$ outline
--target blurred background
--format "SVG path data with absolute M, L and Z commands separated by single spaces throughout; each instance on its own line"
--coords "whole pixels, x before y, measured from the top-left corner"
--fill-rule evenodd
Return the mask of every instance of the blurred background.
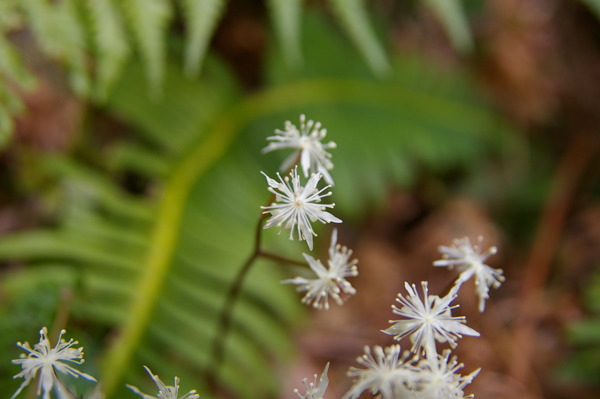
M 596 0 L 391 0 L 267 1 L 219 0 L 1 0 L 0 5 L 0 342 L 0 386 L 12 393 L 20 383 L 11 378 L 20 370 L 9 362 L 19 356 L 16 341 L 37 342 L 40 328 L 48 325 L 53 340 L 62 328 L 85 347 L 86 362 L 81 368 L 101 380 L 108 398 L 134 397 L 123 385 L 130 382 L 149 393 L 155 390 L 141 366 L 146 364 L 169 384 L 174 375 L 181 377 L 183 393 L 195 387 L 203 398 L 292 398 L 292 389 L 330 362 L 328 398 L 341 397 L 351 384 L 344 374 L 367 345 L 390 345 L 392 338 L 380 332 L 395 318 L 389 307 L 406 282 L 430 281 L 430 292 L 442 295 L 455 278 L 454 272 L 432 266 L 440 245 L 450 245 L 454 238 L 484 236 L 483 249 L 496 244 L 499 250 L 487 264 L 504 270 L 507 282 L 491 292 L 484 314 L 478 312 L 472 281 L 463 286 L 457 310 L 482 337 L 463 337 L 456 351 L 465 375 L 481 366 L 482 372 L 466 390 L 480 398 L 597 398 L 600 392 L 600 159 L 598 155 L 600 107 L 600 2 Z M 255 264 L 235 309 L 223 367 L 219 371 L 219 395 L 209 392 L 202 377 L 210 364 L 217 319 L 229 285 L 251 250 L 260 209 L 269 197 L 261 170 L 273 177 L 287 153 L 260 154 L 268 137 L 287 120 L 297 124 L 301 113 L 322 123 L 337 146 L 333 151 L 333 213 L 342 219 L 338 241 L 354 250 L 361 274 L 351 282 L 359 291 L 344 304 L 323 312 L 304 308 L 292 286 L 278 284 L 297 270 L 267 260 Z M 263 232 L 265 249 L 299 260 L 307 247 L 271 229 Z M 320 226 L 314 256 L 326 257 L 330 226 Z M 82 396 L 94 386 L 78 380 L 74 389 Z

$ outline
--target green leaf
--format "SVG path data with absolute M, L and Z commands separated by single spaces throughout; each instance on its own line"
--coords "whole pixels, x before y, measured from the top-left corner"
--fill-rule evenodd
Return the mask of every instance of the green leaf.
M 149 98 L 145 91 L 139 89 L 144 83 L 141 63 L 134 63 L 126 68 L 118 84 L 108 100 L 107 107 L 139 129 L 140 133 L 158 147 L 178 155 L 201 137 L 205 132 L 197 128 L 206 125 L 224 107 L 236 100 L 239 96 L 239 88 L 224 66 L 209 57 L 206 61 L 206 69 L 202 79 L 195 80 L 181 74 L 181 68 L 171 63 L 167 64 L 165 78 L 168 83 L 164 85 L 160 99 Z
M 26 89 L 31 89 L 35 80 L 22 61 L 20 56 L 15 48 L 4 36 L 0 35 L 0 77 L 3 79 L 12 79 L 22 87 Z
M 91 24 L 92 38 L 94 42 L 97 66 L 96 74 L 97 78 L 96 83 L 96 98 L 101 101 L 105 100 L 109 91 L 116 81 L 130 53 L 130 49 L 125 29 L 124 22 L 120 13 L 113 0 L 86 0 L 87 7 Z
M 205 56 L 211 38 L 225 8 L 225 0 L 180 0 L 184 11 L 183 16 L 185 21 L 187 38 L 186 40 L 184 61 L 186 73 L 190 76 L 196 76 L 199 72 Z
M 171 7 L 168 0 L 125 0 L 121 3 L 141 56 L 143 57 L 152 94 L 156 97 L 160 90 L 162 84 L 166 59 L 166 41 L 165 36 L 168 25 L 172 15 Z
M 300 32 L 301 4 L 301 0 L 269 0 L 268 4 L 270 13 L 271 21 L 277 36 L 281 42 L 280 47 L 289 68 L 298 68 L 302 62 L 300 43 Z
M 473 47 L 473 41 L 469 26 L 463 8 L 460 3 L 461 0 L 426 0 L 427 4 L 437 16 L 439 18 L 455 48 L 463 52 L 471 51 Z
M 388 61 L 385 52 L 369 24 L 368 17 L 364 4 L 364 0 L 329 0 L 334 11 L 347 34 L 358 49 L 374 73 L 381 77 L 385 76 L 390 70 Z
M 64 60 L 70 70 L 71 83 L 76 92 L 82 95 L 87 94 L 89 90 L 89 77 L 87 71 L 84 34 L 74 0 L 65 0 L 55 4 L 44 0 L 23 0 L 22 5 L 35 38 L 49 55 Z

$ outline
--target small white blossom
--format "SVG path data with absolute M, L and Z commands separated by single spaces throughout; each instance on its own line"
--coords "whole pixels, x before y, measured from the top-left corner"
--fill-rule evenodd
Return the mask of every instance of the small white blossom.
M 326 135 L 326 129 L 321 127 L 321 123 L 310 120 L 306 122 L 305 115 L 300 115 L 300 130 L 289 121 L 286 121 L 284 130 L 275 129 L 275 136 L 266 137 L 270 142 L 268 146 L 263 149 L 263 152 L 268 152 L 280 149 L 297 149 L 300 153 L 300 161 L 305 177 L 309 177 L 309 173 L 320 173 L 328 184 L 333 185 L 333 181 L 328 171 L 333 168 L 333 164 L 330 159 L 331 155 L 325 150 L 336 148 L 336 144 L 333 141 L 323 145 L 322 141 Z M 289 169 L 298 157 L 297 153 L 293 153 L 284 162 L 281 168 L 283 170 Z
M 298 396 L 299 399 L 324 399 L 324 394 L 327 388 L 329 381 L 327 375 L 329 363 L 327 363 L 323 372 L 319 378 L 317 374 L 314 374 L 314 382 L 309 383 L 307 378 L 303 379 L 302 382 L 304 386 L 304 394 L 300 394 L 299 389 L 294 389 L 294 393 Z
M 420 370 L 419 381 L 421 395 L 420 397 L 430 399 L 460 399 L 473 398 L 473 395 L 465 396 L 463 389 L 476 377 L 480 370 L 478 369 L 468 375 L 462 376 L 456 372 L 463 367 L 462 363 L 458 363 L 456 356 L 450 356 L 452 352 L 448 349 L 434 359 L 425 358 L 421 360 L 418 365 Z
M 67 342 L 61 337 L 66 333 L 65 329 L 61 331 L 58 337 L 56 346 L 53 349 L 47 336 L 47 328 L 43 327 L 40 331 L 40 339 L 32 349 L 28 342 L 23 343 L 19 342 L 17 345 L 28 353 L 23 355 L 18 359 L 12 360 L 12 364 L 20 364 L 23 370 L 12 378 L 25 378 L 25 380 L 11 397 L 11 399 L 15 398 L 29 383 L 39 375 L 36 395 L 40 396 L 43 392 L 43 399 L 49 399 L 53 388 L 57 389 L 64 388 L 56 373 L 60 373 L 72 376 L 76 378 L 80 376 L 91 381 L 96 381 L 94 377 L 79 371 L 67 363 L 81 364 L 84 362 L 83 355 L 83 347 L 73 348 L 78 342 L 71 339 Z
M 294 279 L 281 281 L 283 283 L 298 284 L 298 292 L 306 292 L 301 303 L 310 304 L 317 309 L 329 309 L 329 297 L 333 298 L 339 305 L 343 304 L 343 299 L 341 294 L 348 295 L 353 295 L 357 292 L 346 279 L 348 277 L 353 277 L 358 275 L 357 265 L 358 260 L 349 261 L 353 251 L 337 243 L 337 229 L 333 229 L 329 251 L 328 268 L 324 267 L 320 260 L 316 260 L 308 254 L 303 254 L 311 269 L 316 275 L 316 279 L 309 279 L 301 277 L 295 277 Z
M 415 387 L 414 381 L 418 381 L 419 370 L 412 365 L 416 359 L 415 357 L 408 359 L 410 355 L 408 351 L 402 352 L 399 345 L 394 345 L 384 348 L 376 345 L 373 349 L 373 354 L 368 346 L 365 347 L 365 354 L 357 358 L 357 362 L 366 368 L 362 369 L 351 367 L 348 372 L 347 375 L 355 380 L 350 389 L 343 397 L 343 399 L 358 399 L 364 391 L 370 390 L 373 395 L 379 394 L 382 399 L 391 399 L 412 398 L 413 390 Z
M 392 304 L 393 312 L 407 319 L 389 321 L 395 324 L 382 332 L 391 335 L 395 335 L 394 340 L 400 340 L 409 335 L 413 344 L 411 350 L 415 352 L 421 351 L 428 357 L 437 356 L 436 341 L 443 343 L 448 342 L 452 348 L 456 346 L 456 339 L 461 337 L 461 334 L 472 336 L 479 336 L 479 333 L 464 324 L 466 320 L 464 316 L 451 316 L 451 310 L 459 305 L 449 306 L 456 297 L 456 289 L 451 290 L 445 297 L 428 294 L 428 282 L 422 281 L 423 299 L 418 296 L 416 286 L 405 283 L 405 287 L 409 295 L 405 297 L 399 294 L 396 300 L 402 305 L 401 309 Z
M 455 239 L 452 246 L 440 246 L 439 250 L 443 255 L 444 259 L 435 261 L 433 266 L 448 266 L 450 269 L 456 266 L 460 274 L 455 284 L 459 286 L 474 276 L 475 285 L 479 301 L 479 311 L 483 312 L 485 308 L 485 302 L 489 297 L 489 287 L 498 288 L 505 279 L 502 269 L 495 269 L 485 264 L 486 259 L 497 252 L 497 248 L 493 246 L 483 253 L 481 251 L 481 243 L 483 239 L 480 235 L 477 245 L 472 245 L 468 237 L 460 239 Z
M 131 385 L 127 385 L 128 388 L 138 395 L 146 399 L 199 399 L 200 396 L 196 393 L 196 390 L 192 390 L 187 393 L 180 398 L 178 397 L 179 383 L 180 379 L 177 377 L 174 378 L 174 386 L 168 386 L 163 383 L 157 375 L 153 375 L 150 369 L 146 366 L 143 367 L 151 377 L 155 383 L 158 389 L 158 396 L 154 396 L 142 393 L 137 387 Z
M 275 195 L 275 202 L 269 206 L 263 206 L 264 214 L 270 213 L 271 217 L 264 226 L 265 229 L 275 226 L 281 226 L 286 229 L 290 229 L 290 239 L 293 239 L 294 229 L 297 229 L 298 239 L 306 241 L 311 251 L 313 247 L 313 235 L 316 236 L 311 223 L 317 221 L 324 223 L 341 223 L 341 220 L 324 209 L 333 208 L 335 204 L 321 204 L 321 199 L 330 195 L 332 192 L 325 192 L 330 186 L 318 190 L 317 185 L 321 178 L 321 174 L 313 174 L 303 188 L 300 183 L 300 178 L 295 167 L 284 180 L 278 173 L 279 182 L 268 177 L 264 172 L 260 172 L 267 178 L 268 190 Z

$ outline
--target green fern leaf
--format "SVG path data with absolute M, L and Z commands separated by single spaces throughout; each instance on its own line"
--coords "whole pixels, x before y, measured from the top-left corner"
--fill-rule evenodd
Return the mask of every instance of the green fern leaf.
M 296 68 L 301 64 L 302 60 L 300 42 L 300 30 L 301 8 L 302 5 L 300 0 L 269 0 L 268 4 L 269 6 L 271 22 L 280 41 L 284 57 L 289 67 Z
M 184 62 L 186 73 L 190 76 L 196 76 L 199 72 L 212 35 L 222 15 L 225 5 L 226 0 L 180 0 L 182 4 L 184 18 L 187 31 L 187 41 L 185 49 Z
M 14 47 L 4 36 L 0 35 L 0 77 L 7 80 L 11 80 L 25 90 L 31 89 L 34 83 L 34 79 L 22 61 L 20 56 Z
M 147 76 L 153 94 L 157 95 L 161 86 L 164 74 L 164 68 L 166 60 L 166 41 L 165 34 L 172 15 L 172 10 L 169 0 L 123 0 L 122 6 L 126 15 L 138 48 L 143 59 L 147 70 Z
M 109 91 L 118 78 L 122 68 L 130 53 L 130 49 L 123 21 L 113 0 L 86 0 L 89 17 L 91 22 L 92 36 L 95 44 L 97 67 L 96 97 L 101 101 L 105 100 Z
M 466 52 L 472 50 L 473 45 L 473 41 L 469 27 L 462 7 L 459 0 L 425 0 L 428 5 L 440 20 L 446 31 L 454 47 L 461 51 Z
M 89 74 L 87 70 L 85 48 L 84 33 L 74 0 L 67 0 L 56 3 L 51 3 L 46 0 L 24 0 L 21 5 L 25 11 L 29 24 L 36 39 L 44 51 L 49 55 L 65 62 L 70 70 L 70 77 L 72 86 L 76 92 L 83 95 L 89 93 Z
M 329 0 L 333 10 L 339 19 L 347 34 L 361 53 L 373 72 L 380 76 L 385 76 L 390 70 L 386 54 L 370 26 L 369 25 L 367 13 L 365 9 L 363 0 Z

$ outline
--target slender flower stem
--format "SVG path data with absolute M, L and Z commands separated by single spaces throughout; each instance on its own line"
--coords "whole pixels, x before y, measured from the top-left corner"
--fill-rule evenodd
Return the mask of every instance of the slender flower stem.
M 215 392 L 217 385 L 217 378 L 219 369 L 223 361 L 226 339 L 230 329 L 233 313 L 233 307 L 241 291 L 242 284 L 252 265 L 260 255 L 260 248 L 262 240 L 262 225 L 267 216 L 263 214 L 258 221 L 255 232 L 255 243 L 253 251 L 246 260 L 229 289 L 227 294 L 225 303 L 221 311 L 213 344 L 212 361 L 208 363 L 205 375 L 209 391 Z
M 206 364 L 205 379 L 209 392 L 215 393 L 218 386 L 217 378 L 219 370 L 223 362 L 226 340 L 231 327 L 234 306 L 241 291 L 242 285 L 251 267 L 258 258 L 262 257 L 281 262 L 305 266 L 307 264 L 296 261 L 261 250 L 263 224 L 268 215 L 262 212 L 255 229 L 255 239 L 253 251 L 244 262 L 228 291 L 223 308 L 220 313 L 212 347 L 212 361 Z M 300 154 L 298 154 L 292 166 L 288 172 L 293 169 L 300 160 Z M 266 204 L 269 205 L 275 200 L 275 194 L 271 194 Z
M 300 266 L 309 268 L 308 267 L 310 266 L 304 261 L 300 261 L 288 258 L 269 252 L 262 250 L 260 250 L 258 254 L 260 257 L 272 260 L 279 263 L 283 263 Z

